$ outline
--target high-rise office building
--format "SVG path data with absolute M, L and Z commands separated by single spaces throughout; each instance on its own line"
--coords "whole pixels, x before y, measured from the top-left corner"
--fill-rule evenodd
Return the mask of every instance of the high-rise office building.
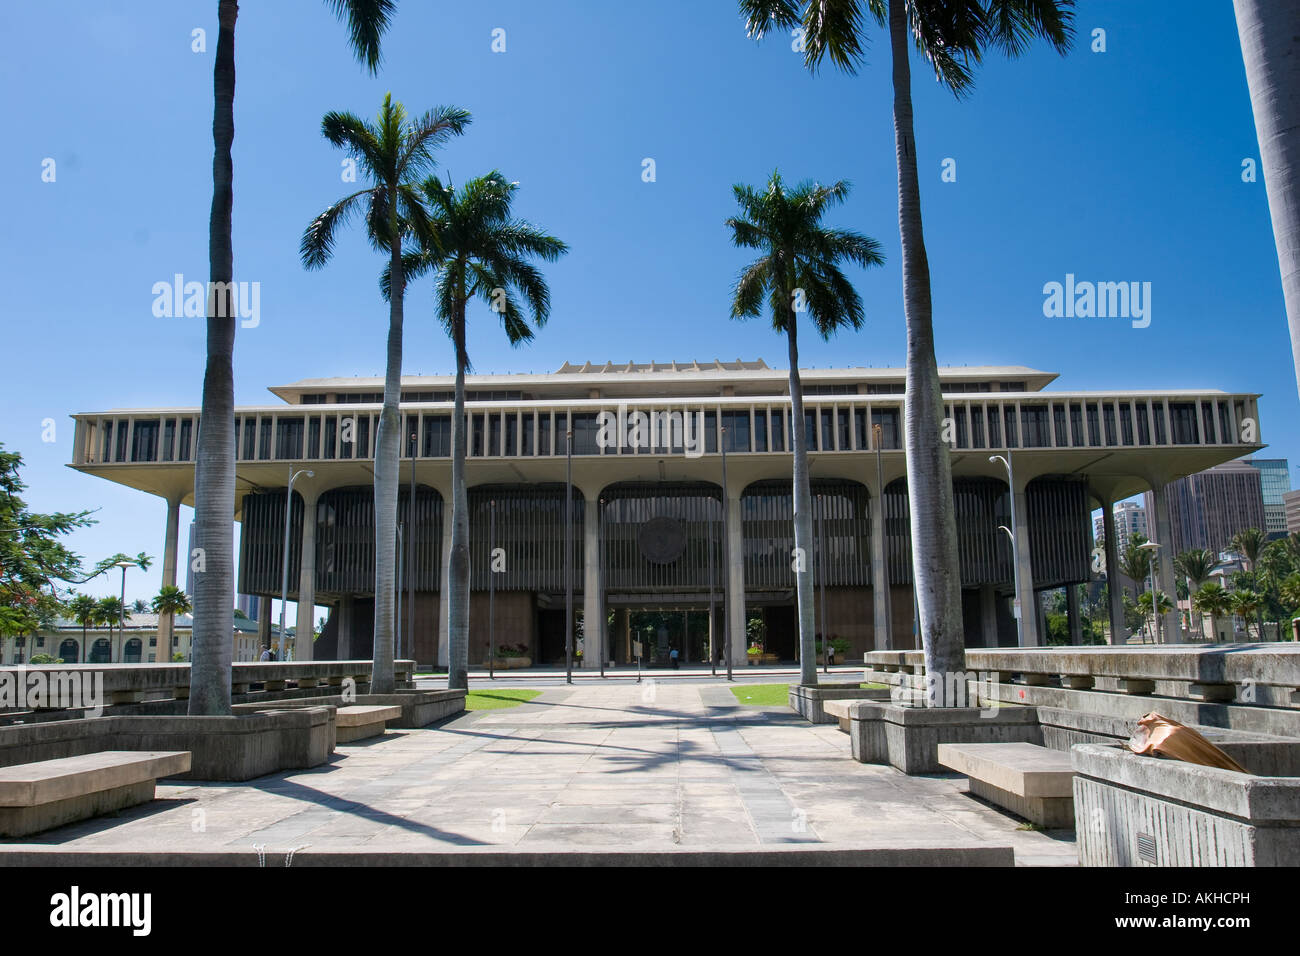
M 1265 531 L 1270 539 L 1285 537 L 1288 533 L 1284 495 L 1291 490 L 1289 475 L 1289 465 L 1287 459 L 1266 459 L 1255 457 L 1247 457 L 1244 462 L 1258 469 L 1261 474 L 1262 494 L 1264 507 Z
M 1265 529 L 1265 513 L 1262 489 L 1262 470 L 1244 461 L 1238 459 L 1183 478 L 1166 485 L 1174 555 L 1189 549 L 1202 548 L 1216 553 L 1225 550 L 1238 532 L 1253 527 Z M 1145 499 L 1148 509 L 1151 505 L 1151 495 L 1147 492 Z

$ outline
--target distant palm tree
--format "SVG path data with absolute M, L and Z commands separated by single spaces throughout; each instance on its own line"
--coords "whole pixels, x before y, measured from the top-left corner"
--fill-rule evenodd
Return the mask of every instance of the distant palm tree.
M 418 250 L 406 256 L 403 268 L 411 279 L 435 270 L 435 315 L 452 340 L 456 356 L 452 472 L 452 535 L 448 572 L 449 654 L 448 688 L 467 689 L 470 568 L 469 563 L 469 520 L 465 483 L 465 375 L 470 365 L 466 344 L 468 303 L 476 299 L 483 301 L 499 318 L 512 347 L 534 338 L 530 322 L 540 328 L 550 316 L 550 293 L 546 281 L 530 260 L 536 258 L 552 263 L 569 250 L 566 244 L 526 221 L 513 217 L 511 205 L 519 186 L 495 171 L 470 181 L 458 189 L 432 175 L 420 185 L 429 216 L 429 229 Z M 390 294 L 391 266 L 381 281 L 386 294 Z
M 131 617 L 130 610 L 124 610 L 121 600 L 116 597 L 106 597 L 100 599 L 97 604 L 98 612 L 97 622 L 102 626 L 107 626 L 109 633 L 108 637 L 110 650 L 109 661 L 113 661 L 113 627 Z
M 1211 572 L 1217 564 L 1215 556 L 1205 549 L 1190 549 L 1178 555 L 1174 560 L 1175 570 L 1189 581 L 1189 598 L 1205 583 L 1209 580 Z M 1197 633 L 1203 637 L 1203 618 L 1197 617 Z
M 1141 593 L 1141 589 L 1150 573 L 1152 564 L 1151 551 L 1140 546 L 1148 542 L 1145 536 L 1139 533 L 1133 533 L 1127 537 L 1124 550 L 1119 554 L 1119 572 L 1135 583 L 1134 593 L 1135 597 Z
M 96 625 L 99 621 L 99 602 L 93 597 L 83 594 L 78 594 L 69 602 L 68 609 L 75 621 L 82 626 L 83 631 L 80 660 L 85 661 L 88 656 L 87 635 L 88 627 Z
M 1211 618 L 1211 625 L 1215 640 L 1218 640 L 1217 619 L 1231 610 L 1231 595 L 1217 582 L 1210 582 L 1203 585 L 1197 590 L 1192 599 L 1192 604 L 1197 613 L 1203 615 L 1208 614 Z
M 1267 542 L 1267 535 L 1260 528 L 1249 528 L 1238 531 L 1231 540 L 1231 547 L 1242 555 L 1247 563 L 1247 570 L 1254 571 L 1258 560 L 1263 549 Z
M 821 221 L 828 210 L 844 202 L 851 186 L 843 180 L 825 186 L 807 181 L 788 189 L 776 171 L 762 190 L 739 184 L 732 187 L 741 214 L 727 220 L 735 246 L 763 253 L 741 272 L 734 286 L 731 316 L 737 320 L 759 316 L 768 309 L 774 330 L 787 336 L 793 460 L 793 503 L 796 591 L 799 619 L 801 684 L 817 684 L 813 587 L 811 561 L 814 546 L 807 443 L 798 350 L 798 316 L 805 312 L 815 331 L 825 340 L 844 326 L 856 330 L 865 323 L 862 301 L 840 266 L 852 262 L 864 268 L 884 263 L 879 242 L 860 233 L 824 226 Z
M 152 611 L 160 616 L 155 661 L 160 664 L 171 660 L 170 637 L 175 616 L 188 613 L 192 610 L 192 604 L 187 594 L 178 587 L 165 584 L 151 602 Z
M 1230 599 L 1231 610 L 1236 614 L 1242 617 L 1247 629 L 1247 636 L 1249 636 L 1250 620 L 1259 610 L 1262 605 L 1262 598 L 1256 591 L 1248 589 L 1240 589 L 1232 592 Z M 1262 622 L 1257 637 L 1262 637 Z
M 826 57 L 844 72 L 855 74 L 866 45 L 866 16 L 888 31 L 892 63 L 893 99 L 905 316 L 907 328 L 906 457 L 914 578 L 927 673 L 954 674 L 965 670 L 960 570 L 949 449 L 942 436 L 944 411 L 934 345 L 929 264 L 924 243 L 909 59 L 913 48 L 934 69 L 937 80 L 960 97 L 973 87 L 973 68 L 990 48 L 1017 57 L 1039 36 L 1064 55 L 1072 37 L 1073 0 L 963 0 L 959 3 L 921 0 L 739 0 L 749 34 L 760 39 L 766 32 L 803 27 L 806 66 L 815 71 Z
M 234 579 L 232 516 L 235 511 L 235 468 L 233 354 L 235 323 L 229 292 L 217 296 L 216 290 L 228 288 L 234 276 L 232 228 L 235 65 L 234 45 L 238 6 L 237 0 L 219 0 L 217 14 L 219 30 L 214 60 L 213 191 L 209 225 L 209 262 L 210 290 L 206 324 L 206 361 L 199 428 L 195 452 L 195 535 L 204 556 L 204 569 L 196 575 L 192 640 L 192 665 L 188 713 L 197 717 L 230 714 Z M 347 23 L 352 49 L 373 75 L 380 63 L 380 42 L 395 8 L 392 0 L 327 0 L 327 5 Z
M 392 693 L 395 688 L 393 666 L 398 482 L 401 448 L 400 406 L 404 299 L 406 282 L 403 261 L 403 240 L 429 240 L 429 221 L 417 184 L 433 163 L 432 150 L 464 131 L 471 121 L 469 112 L 456 107 L 439 107 L 412 121 L 403 106 L 387 94 L 374 124 L 349 113 L 330 112 L 322 119 L 322 133 L 328 141 L 349 153 L 369 180 L 368 186 L 332 204 L 309 224 L 301 240 L 300 256 L 307 269 L 323 268 L 332 254 L 338 227 L 362 209 L 371 246 L 387 255 L 393 293 L 389 297 L 389 322 L 383 406 L 375 444 L 374 495 L 376 559 L 372 694 Z
M 1300 2 L 1296 0 L 1233 0 L 1257 134 L 1284 294 L 1297 380 L 1300 384 L 1300 207 L 1294 198 L 1300 193 L 1300 79 L 1297 69 L 1300 58 Z

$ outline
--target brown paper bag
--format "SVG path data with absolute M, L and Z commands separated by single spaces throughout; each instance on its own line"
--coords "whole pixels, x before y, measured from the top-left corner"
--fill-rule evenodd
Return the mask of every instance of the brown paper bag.
M 1137 754 L 1155 754 L 1196 764 L 1246 773 L 1247 771 L 1227 754 L 1193 729 L 1152 711 L 1140 719 L 1133 735 L 1127 743 L 1128 749 Z

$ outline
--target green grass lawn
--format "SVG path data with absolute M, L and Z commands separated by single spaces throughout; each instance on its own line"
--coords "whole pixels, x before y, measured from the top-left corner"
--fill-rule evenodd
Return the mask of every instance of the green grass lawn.
M 748 706 L 779 706 L 788 704 L 788 691 L 790 684 L 773 684 L 739 685 L 731 688 L 739 703 Z M 863 689 L 887 689 L 889 685 L 874 683 L 865 683 L 860 685 Z
M 538 697 L 542 692 L 538 690 L 515 688 L 484 690 L 470 690 L 466 697 L 466 710 L 471 711 L 490 710 L 514 707 Z
M 785 683 L 778 684 L 761 684 L 732 686 L 731 690 L 741 705 L 752 706 L 771 706 L 786 705 L 788 701 L 788 689 L 790 685 Z

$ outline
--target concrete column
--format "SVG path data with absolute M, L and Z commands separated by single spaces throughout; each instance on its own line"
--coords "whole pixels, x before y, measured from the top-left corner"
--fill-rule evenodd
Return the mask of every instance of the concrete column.
M 310 661 L 314 659 L 313 637 L 314 629 L 316 535 L 319 491 L 309 488 L 302 491 L 304 507 L 300 554 L 301 553 L 294 649 L 294 661 Z
M 983 585 L 980 590 L 981 614 L 981 629 L 985 647 L 998 647 L 998 635 L 996 607 L 996 592 L 993 585 Z
M 350 660 L 352 656 L 351 651 L 351 645 L 352 633 L 355 621 L 355 610 L 354 599 L 350 597 L 342 597 L 337 606 L 338 619 L 336 654 L 338 660 Z
M 584 496 L 584 560 L 583 581 L 584 653 L 581 664 L 584 669 L 599 669 L 604 626 L 603 615 L 603 596 L 600 589 L 600 563 L 599 502 L 597 497 Z
M 1078 646 L 1082 644 L 1082 624 L 1080 604 L 1078 593 L 1078 584 L 1066 584 L 1067 612 L 1071 645 Z
M 258 631 L 259 651 L 259 658 L 261 650 L 271 646 L 271 599 L 263 594 L 259 601 Z
M 1173 540 L 1168 505 L 1168 496 L 1163 485 L 1153 486 L 1152 498 L 1155 510 L 1155 542 L 1161 545 L 1158 551 L 1157 588 L 1169 597 L 1171 604 L 1176 607 L 1176 593 L 1173 560 Z M 1161 638 L 1164 643 L 1180 643 L 1182 639 L 1177 612 L 1171 611 L 1161 616 Z M 1149 528 L 1152 522 L 1148 519 Z
M 1042 643 L 1037 596 L 1034 587 L 1027 507 L 1027 492 L 1023 484 L 1016 488 L 1013 497 L 1013 505 L 1015 512 L 1017 539 L 1016 557 L 1018 561 L 1019 579 L 1019 596 L 1024 647 L 1036 647 Z
M 166 528 L 162 564 L 162 586 L 175 586 L 177 579 L 177 558 L 180 496 L 167 498 Z M 160 615 L 155 657 L 155 663 L 168 663 L 171 659 L 171 649 L 174 630 L 174 619 L 172 614 Z M 147 656 L 147 649 L 143 656 Z
M 1103 517 L 1105 562 L 1106 569 L 1110 627 L 1112 644 L 1125 644 L 1127 640 L 1123 603 L 1123 593 L 1120 580 L 1118 549 L 1112 502 L 1102 501 Z
M 745 627 L 745 598 L 743 552 L 743 533 L 740 497 L 728 494 L 728 538 L 725 562 L 727 568 L 726 581 L 726 626 L 730 639 L 730 657 L 733 668 L 743 668 L 747 665 Z
M 884 500 L 883 490 L 870 496 L 870 537 L 874 630 L 874 648 L 879 651 L 893 648 L 891 605 L 887 562 Z

